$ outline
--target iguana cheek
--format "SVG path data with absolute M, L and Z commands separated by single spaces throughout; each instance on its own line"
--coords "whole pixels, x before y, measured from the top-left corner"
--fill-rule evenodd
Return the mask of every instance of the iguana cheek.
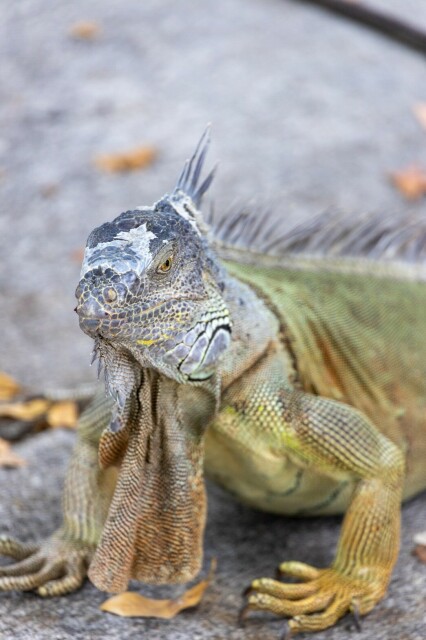
M 196 341 L 188 355 L 183 362 L 180 367 L 181 374 L 189 375 L 195 371 L 200 365 L 202 361 L 209 344 L 209 338 L 207 334 L 203 333 L 200 338 Z
M 215 366 L 217 361 L 220 356 L 227 348 L 230 342 L 230 329 L 228 325 L 218 325 L 216 320 L 206 326 L 199 325 L 186 334 L 184 340 L 168 351 L 163 358 L 164 363 L 179 370 L 179 372 L 190 379 L 204 379 L 212 374 L 211 368 Z
M 219 358 L 227 349 L 230 343 L 230 331 L 228 327 L 223 328 L 219 328 L 213 335 L 204 354 L 201 362 L 197 368 L 192 373 L 189 380 L 200 380 L 205 379 L 211 376 L 215 369 Z M 182 366 L 180 370 L 184 370 Z
M 167 352 L 163 359 L 165 363 L 174 367 L 178 368 L 183 359 L 187 356 L 190 350 L 190 347 L 181 343 L 171 350 L 172 351 Z
M 226 350 L 229 347 L 231 339 L 231 335 L 229 327 L 224 327 L 216 330 L 209 344 L 202 363 L 203 367 L 207 367 L 215 364 L 219 358 Z

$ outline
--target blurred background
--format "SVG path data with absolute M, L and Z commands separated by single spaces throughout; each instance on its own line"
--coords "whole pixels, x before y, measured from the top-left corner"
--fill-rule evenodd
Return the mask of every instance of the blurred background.
M 79 330 L 74 299 L 86 237 L 94 227 L 137 205 L 149 205 L 173 188 L 181 169 L 208 122 L 213 122 L 210 166 L 219 161 L 219 171 L 204 205 L 213 200 L 219 217 L 240 204 L 269 210 L 279 224 L 288 227 L 330 208 L 351 214 L 402 212 L 426 217 L 426 71 L 425 56 L 377 33 L 299 0 L 214 0 L 207 1 L 101 0 L 49 2 L 42 0 L 2 0 L 0 10 L 0 368 L 34 389 L 72 386 L 96 378 L 89 366 L 92 341 Z M 171 622 L 119 619 L 97 610 L 106 596 L 89 585 L 65 599 L 41 600 L 29 594 L 0 594 L 0 638 L 7 640 L 91 640 L 147 638 L 151 640 L 268 640 L 277 639 L 283 630 L 283 622 L 259 619 L 243 630 L 235 624 L 242 591 L 253 577 L 272 575 L 279 560 L 298 559 L 322 566 L 330 564 L 341 521 L 337 518 L 291 520 L 260 514 L 238 504 L 217 488 L 210 488 L 205 558 L 219 557 L 218 573 L 199 610 L 181 615 Z M 74 439 L 71 430 L 50 429 L 15 445 L 21 460 L 0 471 L 0 529 L 29 541 L 49 535 L 60 522 L 60 499 L 64 470 Z M 397 633 L 399 640 L 424 640 L 426 575 L 423 566 L 411 555 L 413 533 L 426 529 L 424 495 L 404 508 L 403 546 L 388 598 L 370 614 L 357 640 L 390 640 Z M 426 0 L 368 0 L 370 5 L 426 30 Z M 348 640 L 348 620 L 316 636 L 315 640 Z
M 53 2 L 23 0 L 0 4 L 0 247 L 1 253 L 0 366 L 26 384 L 68 385 L 89 378 L 90 340 L 80 332 L 73 308 L 82 250 L 91 228 L 137 205 L 152 203 L 173 187 L 184 161 L 191 152 L 207 122 L 213 123 L 210 163 L 219 162 L 219 172 L 209 195 L 221 215 L 237 202 L 269 209 L 282 222 L 291 224 L 330 208 L 352 212 L 355 217 L 366 211 L 415 210 L 426 215 L 426 199 L 407 200 L 394 187 L 389 174 L 415 166 L 426 167 L 426 133 L 414 111 L 426 102 L 426 70 L 424 57 L 372 31 L 297 0 L 216 0 L 212 2 L 133 0 Z M 420 0 L 370 0 L 373 5 L 426 28 L 426 2 Z M 121 165 L 116 155 L 129 153 L 137 169 Z

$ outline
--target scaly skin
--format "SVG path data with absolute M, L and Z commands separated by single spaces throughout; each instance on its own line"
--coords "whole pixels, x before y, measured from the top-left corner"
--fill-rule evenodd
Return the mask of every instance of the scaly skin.
M 36 589 L 40 595 L 59 595 L 78 588 L 86 573 L 102 591 L 123 591 L 131 578 L 153 583 L 185 582 L 195 576 L 201 565 L 205 510 L 203 466 L 214 479 L 253 506 L 276 513 L 346 513 L 334 563 L 324 570 L 293 561 L 282 562 L 280 572 L 302 581 L 291 585 L 264 577 L 253 581 L 245 610 L 267 610 L 288 618 L 292 632 L 324 630 L 350 610 L 365 615 L 385 594 L 398 553 L 401 500 L 426 487 L 426 419 L 426 284 L 412 269 L 360 260 L 293 258 L 286 261 L 217 246 L 222 262 L 215 255 L 198 207 L 210 180 L 197 187 L 206 148 L 201 145 L 184 171 L 174 193 L 152 206 L 129 212 L 95 230 L 89 238 L 77 294 L 80 327 L 95 340 L 95 351 L 105 365 L 108 399 L 99 394 L 81 418 L 78 439 L 67 476 L 64 495 L 64 523 L 58 532 L 36 549 L 9 539 L 0 539 L 0 552 L 19 561 L 0 569 L 0 589 Z

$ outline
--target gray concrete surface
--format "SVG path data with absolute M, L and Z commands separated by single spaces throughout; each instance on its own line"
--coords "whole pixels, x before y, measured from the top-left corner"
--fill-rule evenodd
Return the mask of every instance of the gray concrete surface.
M 46 3 L 39 0 L 0 4 L 0 323 L 0 367 L 30 385 L 64 386 L 91 379 L 93 373 L 88 367 L 91 342 L 80 332 L 72 310 L 79 266 L 74 256 L 94 226 L 133 206 L 150 203 L 172 188 L 182 164 L 207 122 L 213 121 L 214 142 L 210 161 L 220 160 L 220 170 L 211 194 L 220 213 L 234 203 L 252 201 L 275 212 L 278 220 L 295 222 L 330 207 L 353 212 L 400 210 L 426 215 L 425 201 L 409 206 L 390 186 L 387 173 L 412 163 L 426 163 L 426 135 L 412 115 L 413 104 L 426 101 L 426 66 L 422 57 L 376 34 L 292 0 L 218 0 L 204 3 L 143 0 Z M 0 637 L 24 639 L 67 638 L 278 638 L 282 622 L 252 622 L 244 632 L 235 627 L 240 591 L 253 576 L 270 574 L 280 559 L 296 558 L 320 564 L 329 563 L 338 532 L 338 519 L 288 520 L 256 514 L 212 488 L 206 554 L 219 557 L 218 578 L 197 612 L 186 613 L 171 623 L 122 620 L 97 611 L 104 596 L 89 585 L 70 598 L 48 601 L 21 594 L 0 595 Z M 61 480 L 73 436 L 57 432 L 35 437 L 19 445 L 32 464 L 28 469 L 0 472 L 0 526 L 30 540 L 48 534 L 58 521 Z M 425 640 L 426 572 L 410 555 L 412 533 L 426 526 L 425 495 L 404 509 L 404 545 L 387 600 L 370 615 L 357 639 Z M 97 153 L 122 151 L 140 144 L 153 144 L 159 151 L 158 161 L 145 171 L 113 176 L 99 172 L 92 162 Z M 426 26 L 426 4 L 420 0 L 375 0 L 379 5 Z M 80 19 L 98 22 L 102 32 L 94 42 L 70 39 L 69 28 Z M 343 640 L 353 636 L 344 620 L 337 629 L 318 635 L 318 639 Z
M 0 639 L 5 640 L 132 640 L 136 638 L 156 640 L 278 640 L 285 624 L 269 615 L 253 614 L 244 630 L 237 627 L 237 614 L 242 603 L 241 593 L 254 577 L 273 576 L 278 563 L 286 559 L 298 559 L 319 566 L 327 566 L 331 561 L 340 526 L 340 518 L 297 519 L 277 517 L 255 511 L 243 506 L 216 487 L 209 486 L 209 512 L 205 545 L 205 566 L 213 556 L 219 561 L 216 577 L 197 610 L 184 612 L 171 621 L 124 619 L 102 612 L 97 608 L 108 596 L 87 583 L 81 591 L 66 597 L 44 600 L 32 594 L 0 593 Z M 15 448 L 29 462 L 28 467 L 18 470 L 0 470 L 0 484 L 3 493 L 0 508 L 1 532 L 18 533 L 25 541 L 48 536 L 59 523 L 60 495 L 64 469 L 73 440 L 72 434 L 56 431 L 36 436 Z M 403 514 L 403 539 L 399 561 L 387 597 L 364 621 L 362 633 L 355 632 L 350 619 L 343 619 L 336 628 L 317 634 L 316 640 L 422 640 L 426 638 L 426 569 L 411 555 L 413 534 L 425 527 L 425 495 L 405 506 Z M 156 597 L 170 597 L 174 590 L 142 588 L 135 583 L 142 593 Z

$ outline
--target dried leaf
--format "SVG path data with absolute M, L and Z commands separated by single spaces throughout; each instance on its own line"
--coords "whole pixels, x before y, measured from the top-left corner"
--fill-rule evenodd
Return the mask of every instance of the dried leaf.
M 47 421 L 49 425 L 54 428 L 59 427 L 74 428 L 77 426 L 78 416 L 78 408 L 76 403 L 72 401 L 61 401 L 53 404 L 47 411 Z
M 101 605 L 100 610 L 124 617 L 152 617 L 166 619 L 170 619 L 176 616 L 180 611 L 197 606 L 200 602 L 207 588 L 210 583 L 216 568 L 216 561 L 212 560 L 210 571 L 208 576 L 205 580 L 201 581 L 188 590 L 180 597 L 176 599 L 168 599 L 158 600 L 147 598 L 135 592 L 126 592 L 110 598 Z
M 402 170 L 391 174 L 391 179 L 394 185 L 407 199 L 414 200 L 419 198 L 426 194 L 426 170 L 414 165 Z
M 413 551 L 413 555 L 415 555 L 422 563 L 426 564 L 426 546 L 418 544 L 414 549 Z
M 50 198 L 57 193 L 58 189 L 58 185 L 55 183 L 46 183 L 40 187 L 40 193 L 42 197 L 47 199 Z
M 26 464 L 25 460 L 14 453 L 9 443 L 5 439 L 0 438 L 0 467 L 4 467 L 13 468 L 24 466 Z
M 126 152 L 114 154 L 103 154 L 95 157 L 95 163 L 99 169 L 110 173 L 131 171 L 147 167 L 154 161 L 157 155 L 157 152 L 155 148 L 148 146 L 141 146 Z
M 419 103 L 413 107 L 413 111 L 415 115 L 416 118 L 421 126 L 425 129 L 426 129 L 426 103 Z
M 98 24 L 94 22 L 88 21 L 81 21 L 76 23 L 71 27 L 69 32 L 71 37 L 82 40 L 92 40 L 96 38 L 101 34 L 101 30 Z
M 0 372 L 0 400 L 3 401 L 11 400 L 14 397 L 21 391 L 20 387 L 16 381 L 11 377 L 4 372 Z
M 70 256 L 72 261 L 81 264 L 81 263 L 83 259 L 85 250 L 83 248 L 81 249 L 76 249 L 71 252 Z
M 29 421 L 35 420 L 44 414 L 50 406 L 50 401 L 43 399 L 36 399 L 25 402 L 9 403 L 0 404 L 0 417 L 6 417 L 18 420 Z

